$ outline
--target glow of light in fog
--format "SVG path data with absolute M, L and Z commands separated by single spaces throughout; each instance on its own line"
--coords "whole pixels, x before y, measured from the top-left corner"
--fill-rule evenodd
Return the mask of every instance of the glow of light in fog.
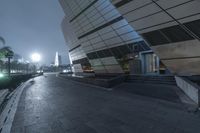
M 33 53 L 31 56 L 31 58 L 33 62 L 39 62 L 41 59 L 41 55 L 37 53 Z

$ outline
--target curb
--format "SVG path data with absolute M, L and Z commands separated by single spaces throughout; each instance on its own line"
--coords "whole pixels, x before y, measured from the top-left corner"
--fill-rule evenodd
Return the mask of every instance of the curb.
M 12 124 L 14 120 L 15 115 L 18 105 L 21 95 L 23 91 L 26 86 L 30 81 L 31 79 L 22 84 L 13 91 L 8 97 L 8 99 L 9 99 L 7 104 L 4 109 L 0 115 L 0 133 L 9 133 L 11 132 Z

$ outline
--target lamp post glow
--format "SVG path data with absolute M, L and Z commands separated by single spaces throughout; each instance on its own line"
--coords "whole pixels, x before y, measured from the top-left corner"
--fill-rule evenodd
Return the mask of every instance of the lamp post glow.
M 38 64 L 41 59 L 41 55 L 37 53 L 33 53 L 31 56 L 31 59 L 34 64 L 35 64 L 34 68 L 34 72 L 37 72 L 37 68 L 39 64 Z
M 3 78 L 4 76 L 4 74 L 2 73 L 0 73 L 0 78 Z
M 36 53 L 35 53 L 31 55 L 31 58 L 33 62 L 38 62 L 42 59 L 41 58 L 40 54 Z

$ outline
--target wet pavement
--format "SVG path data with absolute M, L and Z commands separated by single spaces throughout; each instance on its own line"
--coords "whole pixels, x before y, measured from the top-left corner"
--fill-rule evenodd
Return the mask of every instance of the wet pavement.
M 178 100 L 178 96 L 174 94 L 172 86 L 141 85 L 127 84 L 122 84 L 112 89 L 107 90 L 106 88 L 97 87 L 61 78 L 49 73 L 47 76 L 42 76 L 35 78 L 35 82 L 34 82 L 24 89 L 17 110 L 12 127 L 12 133 L 195 133 L 200 132 L 200 116 L 198 112 L 196 113 L 188 112 L 183 103 Z M 149 89 L 147 93 L 141 92 Z M 163 89 L 163 91 L 158 91 L 158 88 Z M 171 89 L 170 93 L 167 88 Z M 171 102 L 167 100 L 172 99 Z M 130 91 L 132 87 L 133 91 Z

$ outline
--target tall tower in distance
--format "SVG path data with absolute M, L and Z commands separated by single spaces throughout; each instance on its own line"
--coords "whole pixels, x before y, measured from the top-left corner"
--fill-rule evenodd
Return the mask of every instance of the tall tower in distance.
M 55 64 L 53 64 L 57 67 L 61 65 L 62 64 L 61 57 L 58 53 L 57 51 L 56 53 L 55 60 Z

